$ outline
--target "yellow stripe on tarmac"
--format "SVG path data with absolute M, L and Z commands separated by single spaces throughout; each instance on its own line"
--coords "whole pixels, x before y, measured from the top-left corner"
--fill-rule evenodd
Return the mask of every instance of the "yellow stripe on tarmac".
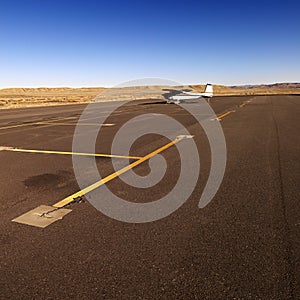
M 241 104 L 240 105 L 239 107 L 241 108 L 244 107 L 247 103 L 246 102 Z
M 12 125 L 1 127 L 0 126 L 0 130 L 8 129 L 12 128 L 23 127 L 35 125 L 38 125 L 43 124 L 43 121 L 39 121 L 35 122 L 27 123 Z M 52 124 L 51 122 L 59 121 L 63 120 L 74 119 L 77 117 L 68 117 L 64 118 L 60 118 L 46 121 Z
M 174 145 L 186 137 L 178 137 L 173 141 L 143 157 L 134 162 L 118 171 L 111 174 L 99 181 L 85 188 L 78 192 L 73 194 L 62 200 L 54 204 L 53 207 L 60 208 L 74 201 L 74 198 L 81 197 L 90 192 L 110 181 L 122 174 L 148 160 L 154 156 L 160 153 Z
M 65 117 L 61 118 L 53 119 L 42 121 L 36 122 L 39 124 L 47 121 L 48 122 L 50 123 L 58 121 L 67 120 L 73 119 L 77 119 L 77 117 Z
M 120 155 L 104 154 L 83 153 L 77 152 L 58 151 L 42 150 L 21 149 L 19 148 L 9 148 L 7 147 L 6 151 L 16 152 L 33 153 L 53 154 L 64 155 L 76 155 L 83 156 L 102 157 L 115 158 L 119 158 L 135 159 L 137 160 L 142 158 L 138 156 L 124 156 Z
M 63 126 L 78 126 L 76 125 L 83 126 L 101 126 L 108 127 L 113 126 L 116 124 L 112 124 L 108 123 L 108 124 L 103 123 L 105 124 L 93 123 L 67 123 L 45 122 L 41 122 L 38 124 L 47 124 Z
M 217 119 L 217 120 L 221 120 L 223 118 L 227 116 L 233 112 L 235 112 L 234 109 L 233 111 L 229 111 L 223 114 L 218 116 Z

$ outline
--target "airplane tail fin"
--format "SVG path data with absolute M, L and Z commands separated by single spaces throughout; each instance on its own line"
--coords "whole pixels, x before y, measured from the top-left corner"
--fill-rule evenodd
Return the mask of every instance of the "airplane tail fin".
M 203 93 L 213 95 L 213 88 L 212 84 L 207 84 L 205 90 L 205 92 Z

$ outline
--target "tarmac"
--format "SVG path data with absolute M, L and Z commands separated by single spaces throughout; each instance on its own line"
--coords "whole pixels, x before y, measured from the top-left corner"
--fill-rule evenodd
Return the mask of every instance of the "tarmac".
M 224 179 L 216 195 L 206 207 L 199 209 L 198 203 L 208 178 L 211 162 L 209 145 L 205 134 L 195 119 L 177 105 L 167 105 L 161 101 L 151 100 L 133 101 L 121 107 L 109 117 L 101 128 L 101 138 L 96 142 L 97 166 L 104 179 L 114 173 L 110 155 L 126 156 L 122 153 L 111 153 L 111 144 L 114 136 L 126 121 L 145 113 L 154 118 L 158 114 L 165 114 L 181 122 L 194 138 L 201 160 L 201 173 L 194 191 L 186 202 L 172 214 L 154 222 L 138 224 L 120 222 L 101 213 L 87 201 L 72 203 L 65 208 L 72 210 L 62 218 L 44 228 L 12 222 L 15 218 L 42 205 L 51 206 L 81 190 L 74 175 L 72 161 L 72 142 L 76 123 L 86 105 L 72 105 L 0 110 L 0 189 L 1 193 L 0 210 L 0 283 L 0 299 L 227 299 L 300 299 L 300 293 L 300 135 L 300 95 L 280 95 L 274 96 L 214 97 L 210 104 L 219 119 L 210 122 L 220 122 L 224 132 L 227 148 L 227 163 Z M 176 184 L 180 169 L 180 158 L 175 145 L 161 152 L 168 167 L 162 180 L 156 185 L 147 189 L 139 189 L 125 184 L 117 176 L 105 183 L 112 192 L 128 201 L 142 203 L 156 200 L 167 194 Z M 169 143 L 168 139 L 156 134 L 148 134 L 136 141 L 131 148 L 129 162 L 134 162 Z M 136 174 L 144 176 L 150 173 L 149 163 L 145 161 L 132 169 Z M 99 125 L 91 109 L 91 119 L 86 121 L 87 130 L 98 130 Z M 136 123 L 137 127 L 147 129 L 148 117 Z M 101 106 L 104 112 L 113 106 L 115 102 L 103 102 Z M 100 185 L 97 190 L 102 194 Z

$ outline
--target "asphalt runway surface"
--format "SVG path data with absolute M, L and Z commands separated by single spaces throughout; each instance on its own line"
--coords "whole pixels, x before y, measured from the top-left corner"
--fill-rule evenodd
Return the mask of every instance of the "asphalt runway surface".
M 117 221 L 102 214 L 87 201 L 70 205 L 71 212 L 62 219 L 42 229 L 10 221 L 40 205 L 51 205 L 80 190 L 73 172 L 72 156 L 47 153 L 27 153 L 2 150 L 0 154 L 1 163 L 0 242 L 1 248 L 0 299 L 244 299 L 300 299 L 300 293 L 300 136 L 300 96 L 280 96 L 214 97 L 210 105 L 220 119 L 227 145 L 227 164 L 224 179 L 216 195 L 206 207 L 199 209 L 198 203 L 208 178 L 211 162 L 209 143 L 204 132 L 195 119 L 177 105 L 167 105 L 155 100 L 134 101 L 121 107 L 104 122 L 112 126 L 102 127 L 96 145 L 96 153 L 110 154 L 112 138 L 123 124 L 137 115 L 148 113 L 147 117 L 137 121 L 132 127 L 146 130 L 150 119 L 162 114 L 175 118 L 190 132 L 198 148 L 201 161 L 200 177 L 192 194 L 180 208 L 170 215 L 154 222 L 135 224 Z M 0 111 L 0 146 L 23 149 L 71 152 L 75 124 L 86 105 L 67 105 L 63 106 L 5 110 Z M 107 187 L 115 194 L 128 201 L 142 203 L 154 201 L 169 193 L 176 184 L 181 164 L 178 151 L 174 145 L 161 153 L 167 164 L 167 170 L 161 181 L 153 187 L 140 189 L 127 185 L 118 177 L 107 183 Z M 129 155 L 142 157 L 167 144 L 170 140 L 158 134 L 148 134 L 135 141 Z M 104 177 L 114 172 L 110 157 L 96 157 L 99 173 Z M 151 172 L 148 161 L 133 169 L 136 174 L 144 176 Z M 88 131 L 99 129 L 91 108 Z M 104 115 L 114 103 L 101 103 Z M 96 190 L 101 195 L 102 186 Z

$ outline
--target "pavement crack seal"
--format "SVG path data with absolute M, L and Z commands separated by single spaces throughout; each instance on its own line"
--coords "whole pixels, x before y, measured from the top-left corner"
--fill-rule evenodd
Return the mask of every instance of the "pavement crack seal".
M 83 197 L 76 197 L 78 198 L 74 198 L 70 203 L 68 203 L 61 207 L 55 207 L 54 209 L 52 205 L 52 209 L 44 212 L 42 213 L 35 213 L 35 215 L 38 215 L 40 217 L 49 218 L 53 218 L 52 214 L 51 216 L 50 214 L 57 211 L 58 210 L 63 209 L 73 204 L 78 203 L 83 203 L 84 201 Z
M 73 194 L 51 206 L 42 205 L 12 220 L 14 222 L 33 226 L 37 227 L 44 228 L 57 221 L 62 219 L 66 215 L 71 212 L 71 209 L 67 209 L 66 207 L 71 204 L 75 203 L 79 203 L 83 201 L 83 196 L 110 181 L 114 179 L 120 175 L 141 164 L 156 155 L 175 145 L 184 139 L 189 139 L 194 137 L 190 135 L 181 135 L 176 137 L 173 141 L 157 149 L 143 157 L 141 157 L 132 163 L 125 167 L 111 174 L 97 182 L 85 188 L 78 192 Z

